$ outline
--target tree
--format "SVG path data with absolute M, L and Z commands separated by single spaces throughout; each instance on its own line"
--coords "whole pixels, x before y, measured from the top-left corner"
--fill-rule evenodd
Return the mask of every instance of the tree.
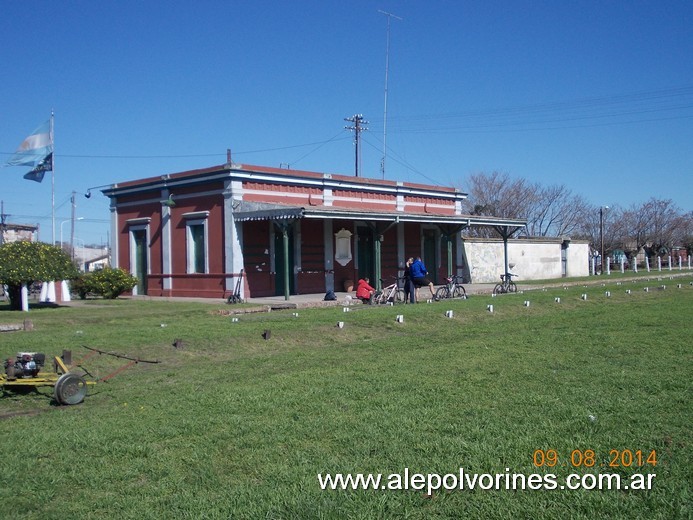
M 605 256 L 610 256 L 614 250 L 622 247 L 620 237 L 623 218 L 622 216 L 623 212 L 618 205 L 607 206 L 601 207 L 597 206 L 585 203 L 579 210 L 579 220 L 576 228 L 573 234 L 574 238 L 586 240 L 590 242 L 593 251 L 601 253 L 601 242 L 602 236 L 604 241 L 604 248 Z
M 686 214 L 680 215 L 677 219 L 676 231 L 674 239 L 676 244 L 685 248 L 689 256 L 693 255 L 693 212 L 689 212 Z
M 35 282 L 42 282 L 58 280 L 69 280 L 78 276 L 78 271 L 68 255 L 59 247 L 40 242 L 19 241 L 3 244 L 0 248 L 0 283 L 8 286 L 8 293 L 11 310 L 21 310 L 21 288 L 23 284 L 30 285 Z
M 618 237 L 629 257 L 634 258 L 643 247 L 649 256 L 656 256 L 668 253 L 673 246 L 681 244 L 676 244 L 680 229 L 684 229 L 686 219 L 682 219 L 680 211 L 671 200 L 665 200 L 652 198 L 643 204 L 635 204 L 623 212 L 616 231 Z
M 530 236 L 570 236 L 578 230 L 582 213 L 587 204 L 582 196 L 573 194 L 570 190 L 563 185 L 555 185 L 545 188 L 538 189 L 531 205 L 531 211 L 527 216 L 528 221 L 527 228 Z
M 568 236 L 578 231 L 586 202 L 582 196 L 574 195 L 565 185 L 554 185 L 542 188 L 538 183 L 531 183 L 523 179 L 511 179 L 507 173 L 494 172 L 473 174 L 468 179 L 468 190 L 469 197 L 465 202 L 465 211 L 471 215 L 493 216 L 507 218 L 527 219 L 527 233 L 531 236 Z M 489 236 L 490 230 L 476 230 L 477 236 Z
M 470 215 L 491 216 L 506 218 L 526 218 L 530 211 L 530 202 L 534 200 L 537 189 L 537 185 L 532 185 L 523 179 L 513 180 L 507 173 L 494 172 L 490 173 L 479 173 L 471 175 L 468 179 L 468 198 L 464 203 L 464 211 Z M 470 234 L 483 237 L 498 236 L 489 228 L 481 227 L 467 231 Z

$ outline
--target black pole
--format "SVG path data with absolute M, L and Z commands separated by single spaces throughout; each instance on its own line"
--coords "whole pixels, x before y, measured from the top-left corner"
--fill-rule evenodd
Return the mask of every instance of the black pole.
M 603 225 L 603 207 L 600 207 L 600 244 L 601 266 L 601 273 L 605 272 L 604 271 L 604 248 Z

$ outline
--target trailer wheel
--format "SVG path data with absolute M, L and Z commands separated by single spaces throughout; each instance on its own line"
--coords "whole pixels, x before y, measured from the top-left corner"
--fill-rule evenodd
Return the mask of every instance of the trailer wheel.
M 81 403 L 84 399 L 87 393 L 87 384 L 83 377 L 73 373 L 67 373 L 60 376 L 55 385 L 54 392 L 55 400 L 62 405 L 73 405 Z

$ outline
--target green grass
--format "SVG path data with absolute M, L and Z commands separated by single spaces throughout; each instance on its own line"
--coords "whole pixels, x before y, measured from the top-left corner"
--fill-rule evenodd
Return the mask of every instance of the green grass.
M 0 354 L 5 359 L 20 351 L 40 351 L 52 356 L 71 348 L 76 359 L 87 353 L 80 344 L 162 362 L 158 364 L 140 364 L 93 388 L 83 404 L 70 407 L 53 406 L 50 389 L 24 395 L 8 394 L 0 400 L 0 502 L 5 516 L 15 518 L 415 518 L 689 518 L 691 514 L 691 365 L 690 326 L 693 292 L 689 277 L 663 280 L 605 281 L 606 286 L 578 286 L 412 306 L 331 308 L 242 315 L 236 323 L 223 313 L 239 306 L 163 302 L 95 301 L 71 307 L 0 313 L 0 323 L 16 323 L 29 316 L 35 324 L 34 332 L 1 333 Z M 609 450 L 657 450 L 657 467 L 598 469 L 627 476 L 637 472 L 656 473 L 653 490 L 447 491 L 321 491 L 317 473 L 442 473 L 472 472 L 485 473 L 584 473 L 598 471 L 559 465 L 551 470 L 533 467 L 532 456 L 536 449 L 557 450 L 561 463 L 569 462 L 572 450 L 595 450 L 598 464 L 609 463 Z M 120 361 L 98 355 L 84 365 L 101 376 L 121 365 Z M 181 351 L 170 346 L 177 337 L 186 343 Z M 272 330 L 269 341 L 261 337 L 265 329 Z M 396 314 L 404 314 L 404 323 L 395 323 Z

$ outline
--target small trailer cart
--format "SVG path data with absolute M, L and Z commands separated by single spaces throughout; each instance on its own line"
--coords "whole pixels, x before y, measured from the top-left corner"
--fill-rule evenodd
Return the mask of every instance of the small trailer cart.
M 78 368 L 87 373 L 82 364 L 85 360 L 97 354 L 101 354 L 129 360 L 127 364 L 108 375 L 99 379 L 98 382 L 103 382 L 129 367 L 139 362 L 152 363 L 159 363 L 159 361 L 148 361 L 83 346 L 92 352 L 73 365 L 71 351 L 64 350 L 62 356 L 54 356 L 53 361 L 53 372 L 44 371 L 45 355 L 41 353 L 31 352 L 19 352 L 15 359 L 8 358 L 4 364 L 5 372 L 0 374 L 0 387 L 4 391 L 8 390 L 13 391 L 23 389 L 50 386 L 54 387 L 54 397 L 56 402 L 62 405 L 73 405 L 81 403 L 87 395 L 87 385 L 95 385 L 97 381 L 87 381 L 81 373 L 74 371 Z

